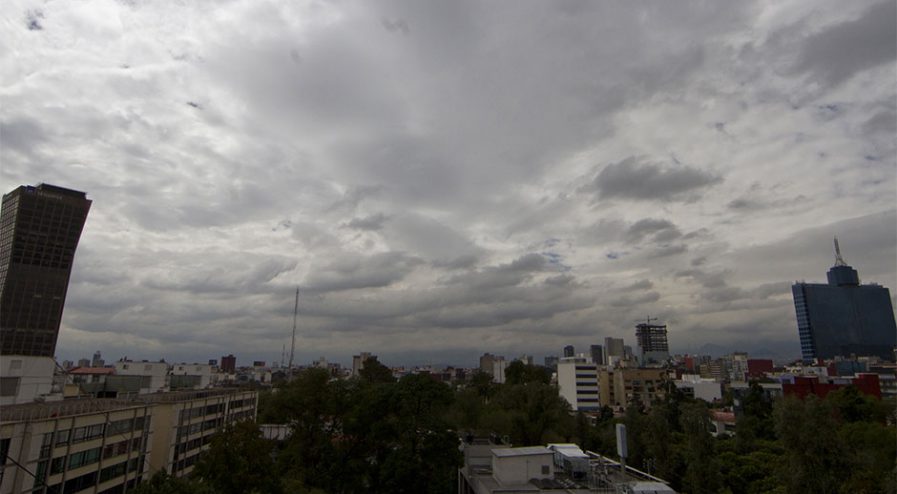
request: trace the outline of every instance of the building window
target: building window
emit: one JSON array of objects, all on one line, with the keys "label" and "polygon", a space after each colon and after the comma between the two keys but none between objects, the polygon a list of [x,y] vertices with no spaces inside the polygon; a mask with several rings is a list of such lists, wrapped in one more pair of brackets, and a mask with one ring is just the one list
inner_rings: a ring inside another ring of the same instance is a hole
[{"label": "building window", "polygon": [[550,473],[550,466],[548,465],[542,465],[541,470],[542,475],[549,475]]},{"label": "building window", "polygon": [[0,396],[5,397],[16,396],[18,393],[19,385],[21,377],[0,377]]}]

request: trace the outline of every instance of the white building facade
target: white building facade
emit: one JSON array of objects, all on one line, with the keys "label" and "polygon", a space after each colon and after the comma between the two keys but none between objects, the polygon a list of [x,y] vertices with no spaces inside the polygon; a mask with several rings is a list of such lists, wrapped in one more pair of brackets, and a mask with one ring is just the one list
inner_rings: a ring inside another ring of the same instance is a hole
[{"label": "white building facade", "polygon": [[558,364],[557,381],[559,388],[559,395],[565,399],[574,411],[596,411],[601,407],[598,370],[600,366],[590,362],[585,358],[573,357],[561,359]]}]

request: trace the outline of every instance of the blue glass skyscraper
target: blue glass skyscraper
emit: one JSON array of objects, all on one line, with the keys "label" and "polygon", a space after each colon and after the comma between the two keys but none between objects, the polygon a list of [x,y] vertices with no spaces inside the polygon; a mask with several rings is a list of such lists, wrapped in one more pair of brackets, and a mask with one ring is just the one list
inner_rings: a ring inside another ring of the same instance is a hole
[{"label": "blue glass skyscraper", "polygon": [[875,284],[861,284],[856,270],[844,262],[836,238],[835,242],[836,263],[827,273],[828,284],[794,283],[792,289],[802,353],[804,361],[854,355],[861,356],[877,356],[889,360],[894,360],[894,351],[897,344],[897,327],[888,288]]}]

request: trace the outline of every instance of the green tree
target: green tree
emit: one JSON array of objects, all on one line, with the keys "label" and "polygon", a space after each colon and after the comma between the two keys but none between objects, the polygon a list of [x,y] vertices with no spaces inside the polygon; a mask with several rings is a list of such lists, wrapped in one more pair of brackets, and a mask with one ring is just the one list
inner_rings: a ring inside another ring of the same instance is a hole
[{"label": "green tree", "polygon": [[775,430],[785,451],[785,463],[781,471],[783,485],[789,493],[813,492],[825,494],[842,492],[841,481],[848,465],[846,461],[846,448],[837,432],[838,426],[831,404],[811,395],[802,400],[791,396],[778,400],[774,407]]},{"label": "green tree", "polygon": [[680,422],[685,438],[685,448],[684,457],[686,469],[682,479],[683,490],[691,494],[718,493],[721,488],[721,477],[716,459],[714,439],[709,432],[710,424],[709,411],[702,402],[697,401],[682,406],[680,418]]},{"label": "green tree", "polygon": [[569,404],[559,396],[556,386],[535,382],[526,384],[502,386],[493,403],[493,410],[497,409],[509,419],[509,429],[501,432],[510,435],[513,444],[523,446],[544,444],[549,434],[559,439],[572,437],[575,427],[575,420],[572,415]]},{"label": "green tree", "polygon": [[479,395],[487,401],[495,395],[499,387],[493,382],[493,376],[487,373],[478,370],[471,376],[470,383],[470,387],[476,390]]},{"label": "green tree", "polygon": [[215,494],[211,487],[207,485],[191,479],[173,477],[169,475],[163,469],[153,475],[150,479],[139,484],[132,490],[127,491],[133,494]]},{"label": "green tree", "polygon": [[506,385],[515,385],[531,383],[536,383],[549,384],[551,379],[551,373],[547,368],[539,366],[526,364],[519,360],[515,360],[508,365],[505,371]]},{"label": "green tree", "polygon": [[392,372],[389,368],[379,362],[376,358],[371,357],[364,360],[363,366],[359,372],[359,378],[366,383],[391,383],[395,382]]},{"label": "green tree", "polygon": [[861,393],[855,386],[849,385],[828,394],[825,399],[829,403],[840,420],[847,422],[858,422],[862,421],[884,423],[890,411],[888,406],[882,399]]},{"label": "green tree", "polygon": [[258,427],[254,422],[242,421],[230,425],[213,436],[209,450],[202,455],[193,472],[194,476],[212,488],[216,494],[243,494],[254,493],[275,494],[281,491],[280,481],[275,473],[273,457],[273,444],[262,437]]},{"label": "green tree", "polygon": [[889,492],[888,480],[893,488],[893,471],[895,460],[897,456],[897,432],[894,427],[888,427],[880,423],[868,420],[851,422],[842,425],[837,434],[840,442],[845,448],[845,456],[848,467],[843,472],[845,478],[843,492],[883,493]]},{"label": "green tree", "polygon": [[740,452],[747,453],[754,450],[757,440],[773,440],[775,436],[775,429],[773,419],[773,405],[766,396],[762,387],[756,382],[751,382],[749,390],[742,399],[741,403],[742,413],[736,424],[736,441]]}]

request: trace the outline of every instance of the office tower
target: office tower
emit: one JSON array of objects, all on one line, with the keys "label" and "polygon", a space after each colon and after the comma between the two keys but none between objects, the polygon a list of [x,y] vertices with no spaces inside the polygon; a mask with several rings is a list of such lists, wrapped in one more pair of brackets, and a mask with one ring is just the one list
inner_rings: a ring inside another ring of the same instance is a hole
[{"label": "office tower", "polygon": [[603,365],[604,363],[603,347],[600,345],[591,345],[590,350],[592,362],[598,365]]},{"label": "office tower", "polygon": [[91,361],[91,367],[104,367],[105,363],[104,359],[102,359],[100,351],[96,351]]},{"label": "office tower", "polygon": [[877,284],[861,284],[856,270],[847,264],[842,257],[837,239],[835,239],[835,265],[827,272],[828,284],[816,284],[799,282],[792,285],[792,290],[803,359],[808,362],[814,359],[828,359],[837,356],[876,356],[894,361],[894,350],[897,345],[897,330],[889,290]]},{"label": "office tower", "polygon": [[575,349],[573,345],[566,345],[563,350],[564,353],[564,357],[573,357],[575,354]]},{"label": "office tower", "polygon": [[648,322],[636,324],[636,337],[640,352],[639,360],[642,365],[664,363],[669,357],[669,350],[667,338],[667,325],[661,325],[651,324],[649,319]]},{"label": "office tower", "polygon": [[228,373],[235,373],[236,367],[236,358],[233,354],[229,354],[229,355],[221,357],[220,362],[221,362],[220,367],[221,371]]},{"label": "office tower", "polygon": [[616,362],[622,360],[624,356],[624,340],[621,338],[616,338],[606,337],[604,347],[605,356],[604,361],[606,365],[612,365]]},{"label": "office tower", "polygon": [[3,196],[0,217],[0,354],[45,357],[53,358],[76,248],[91,204],[85,193],[46,184],[35,186],[21,186]]},{"label": "office tower", "polygon": [[548,368],[553,370],[556,369],[559,361],[559,358],[556,356],[545,356],[544,359],[544,366]]}]

